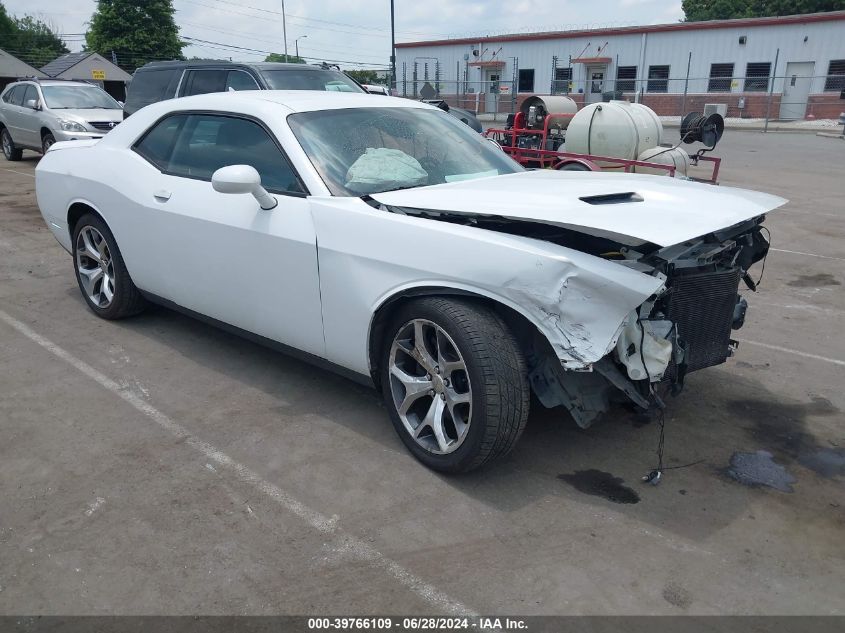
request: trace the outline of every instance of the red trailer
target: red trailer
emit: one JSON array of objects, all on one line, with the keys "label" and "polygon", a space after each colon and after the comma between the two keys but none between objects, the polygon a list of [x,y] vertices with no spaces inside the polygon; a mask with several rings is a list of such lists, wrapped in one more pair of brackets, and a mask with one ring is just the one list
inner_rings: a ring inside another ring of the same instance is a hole
[{"label": "red trailer", "polygon": [[[575,115],[571,113],[545,114],[541,117],[534,117],[530,124],[526,112],[521,111],[509,117],[508,125],[504,128],[489,128],[484,133],[485,137],[495,142],[516,161],[528,167],[578,171],[620,171],[630,173],[639,168],[664,172],[673,177],[678,169],[675,165],[564,151],[565,130],[569,122]],[[681,139],[687,142],[702,140],[714,147],[721,136],[723,129],[723,122],[712,117],[703,117],[697,113],[691,113],[683,119],[681,127]],[[691,177],[689,179],[717,185],[721,158],[704,155],[708,148],[689,155],[690,165],[697,166],[704,161],[713,167],[708,178]]]}]

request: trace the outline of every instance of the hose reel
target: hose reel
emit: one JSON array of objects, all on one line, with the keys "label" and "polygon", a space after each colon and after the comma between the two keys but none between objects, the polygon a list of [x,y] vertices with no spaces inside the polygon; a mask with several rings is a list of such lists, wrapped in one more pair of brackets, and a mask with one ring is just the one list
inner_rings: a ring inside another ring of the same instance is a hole
[{"label": "hose reel", "polygon": [[682,142],[689,144],[696,142],[700,142],[712,150],[720,140],[724,132],[725,123],[723,117],[717,113],[706,116],[698,112],[691,112],[683,116],[680,127],[680,134]]}]

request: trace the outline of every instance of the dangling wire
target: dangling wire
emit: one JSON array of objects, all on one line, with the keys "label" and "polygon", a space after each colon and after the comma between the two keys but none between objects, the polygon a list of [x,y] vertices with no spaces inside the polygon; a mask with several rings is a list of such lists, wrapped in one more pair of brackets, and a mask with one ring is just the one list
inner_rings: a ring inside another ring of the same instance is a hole
[{"label": "dangling wire", "polygon": [[764,275],[767,258],[769,253],[771,249],[771,245],[772,241],[771,234],[768,228],[764,226],[761,226],[760,229],[766,231],[769,247],[762,261],[762,266],[760,275],[754,287],[759,287]]}]

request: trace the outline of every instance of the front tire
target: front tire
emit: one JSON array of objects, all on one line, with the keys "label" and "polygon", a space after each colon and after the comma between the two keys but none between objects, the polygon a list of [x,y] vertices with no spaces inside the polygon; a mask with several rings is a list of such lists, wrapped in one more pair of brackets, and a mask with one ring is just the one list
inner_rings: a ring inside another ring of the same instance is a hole
[{"label": "front tire", "polygon": [[402,306],[391,320],[387,329],[388,337],[382,357],[381,380],[384,397],[395,429],[406,446],[417,459],[434,470],[451,473],[470,471],[510,452],[524,429],[529,411],[529,388],[524,358],[512,333],[496,313],[480,304],[460,299],[434,297],[417,300]]},{"label": "front tire", "polygon": [[2,150],[5,158],[9,161],[20,161],[22,158],[22,149],[15,147],[13,140],[8,130],[4,128],[0,134],[0,145],[2,145]]},{"label": "front tire", "polygon": [[113,235],[103,220],[97,216],[89,213],[82,216],[76,224],[73,231],[73,258],[76,277],[83,296],[90,309],[99,317],[111,320],[118,319],[133,315],[143,310],[145,301],[131,279]]},{"label": "front tire", "polygon": [[45,133],[42,139],[42,153],[46,154],[50,147],[56,142],[55,138],[52,133]]}]

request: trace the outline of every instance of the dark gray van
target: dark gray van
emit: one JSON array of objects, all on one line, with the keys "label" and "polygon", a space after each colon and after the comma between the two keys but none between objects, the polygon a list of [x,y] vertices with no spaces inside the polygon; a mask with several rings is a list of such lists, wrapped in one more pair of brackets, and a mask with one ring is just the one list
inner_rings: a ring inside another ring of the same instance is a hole
[{"label": "dark gray van", "polygon": [[318,90],[348,92],[367,92],[347,75],[337,70],[304,64],[276,63],[238,63],[209,60],[150,62],[136,71],[130,84],[124,108],[124,119],[144,106],[172,98],[233,90],[273,89],[278,90]]}]

